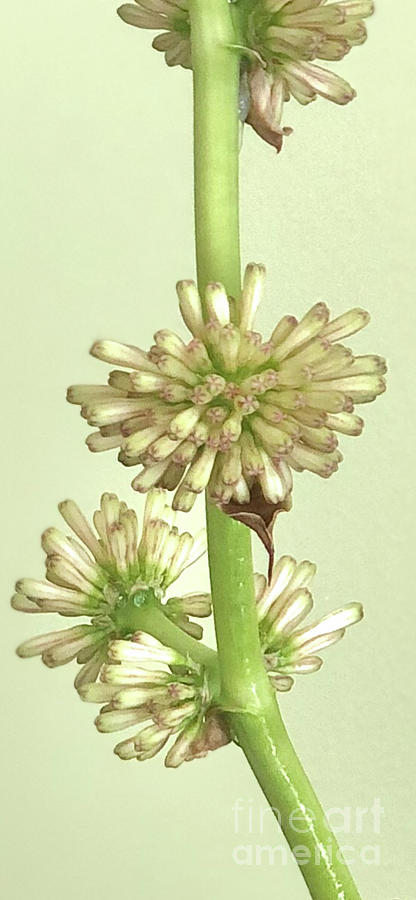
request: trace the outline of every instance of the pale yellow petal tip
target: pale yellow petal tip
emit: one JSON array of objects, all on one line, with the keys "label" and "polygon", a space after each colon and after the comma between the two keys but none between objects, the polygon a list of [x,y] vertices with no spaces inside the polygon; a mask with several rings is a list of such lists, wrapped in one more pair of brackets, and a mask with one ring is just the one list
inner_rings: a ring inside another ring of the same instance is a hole
[{"label": "pale yellow petal tip", "polygon": [[64,518],[68,515],[75,511],[79,514],[80,510],[74,500],[70,498],[66,498],[58,503],[58,508],[57,506],[59,512]]},{"label": "pale yellow petal tip", "polygon": [[360,622],[364,617],[364,608],[362,604],[358,602],[354,601],[352,605],[353,608],[354,606],[355,612],[355,617],[352,619],[351,624],[354,624]]},{"label": "pale yellow petal tip", "polygon": [[94,357],[100,359],[102,354],[103,346],[105,342],[101,340],[97,341],[92,344],[89,350],[89,354]]},{"label": "pale yellow petal tip", "polygon": [[78,695],[83,702],[88,702],[88,697],[90,685],[88,684],[82,684],[77,687],[76,688]]}]

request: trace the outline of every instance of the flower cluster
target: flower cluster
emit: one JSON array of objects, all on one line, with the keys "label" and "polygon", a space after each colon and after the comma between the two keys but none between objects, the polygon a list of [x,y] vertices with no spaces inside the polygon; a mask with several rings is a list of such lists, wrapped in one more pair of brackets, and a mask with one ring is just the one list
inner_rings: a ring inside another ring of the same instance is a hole
[{"label": "flower cluster", "polygon": [[[355,92],[351,85],[338,75],[317,64],[313,60],[339,61],[355,46],[363,44],[367,36],[364,20],[374,12],[373,0],[341,0],[329,3],[325,0],[258,0],[250,9],[243,38],[245,57],[242,74],[242,84],[247,85],[249,98],[246,120],[261,137],[280,151],[284,136],[291,133],[292,129],[281,124],[284,103],[292,97],[304,106],[320,96],[342,106],[354,98]],[[188,0],[137,0],[119,7],[118,13],[125,22],[143,28],[166,29],[153,40],[153,47],[164,52],[167,64],[192,68]]]},{"label": "flower cluster", "polygon": [[251,263],[246,270],[238,315],[222,284],[208,284],[203,304],[193,281],[181,281],[177,287],[182,316],[193,337],[188,345],[172,331],[162,330],[155,333],[155,345],[147,353],[137,347],[106,340],[94,344],[90,353],[102,360],[131,370],[110,372],[108,386],[78,385],[69,388],[68,401],[81,405],[83,418],[100,429],[86,440],[92,452],[120,447],[119,461],[129,466],[142,465],[143,469],[132,481],[133,489],[144,492],[156,485],[176,491],[173,503],[175,509],[189,510],[198,494],[207,488],[214,502],[248,504],[252,486],[257,482],[267,502],[279,503],[292,491],[291,470],[302,471],[307,469],[325,478],[333,474],[342,458],[338,450],[336,432],[358,436],[364,423],[353,411],[355,403],[371,402],[384,388],[385,363],[379,356],[356,356],[339,341],[363,328],[370,319],[363,309],[354,309],[331,321],[328,307],[322,301],[314,305],[299,322],[292,316],[283,316],[266,342],[253,328],[254,316],[264,290],[265,267]]},{"label": "flower cluster", "polygon": [[140,541],[136,513],[113,494],[103,494],[100,507],[93,516],[96,534],[75,503],[69,499],[58,505],[62,516],[79,540],[65,534],[55,528],[48,528],[41,537],[46,556],[46,581],[25,578],[18,581],[12,603],[15,609],[29,613],[56,613],[65,617],[88,617],[91,622],[31,638],[20,645],[17,651],[22,658],[40,655],[47,666],[55,667],[75,659],[83,666],[76,678],[76,686],[95,681],[107,654],[108,644],[113,638],[130,636],[132,615],[148,604],[156,605],[182,628],[196,637],[201,637],[202,631],[196,623],[190,622],[189,615],[210,615],[210,599],[208,594],[188,595],[182,598],[175,597],[162,604],[167,588],[194,562],[205,552],[205,531],[193,538],[188,532],[180,534],[175,524],[175,514],[167,504],[165,491],[153,490],[147,498]]},{"label": "flower cluster", "polygon": [[313,598],[307,587],[316,570],[316,566],[307,560],[298,564],[291,556],[282,556],[275,566],[270,583],[261,575],[255,575],[257,609],[261,642],[267,670],[274,688],[279,691],[289,691],[293,684],[293,675],[313,673],[321,668],[322,660],[317,654],[343,637],[347,627],[360,621],[364,615],[361,603],[353,602],[333,612],[311,625],[300,627],[313,607]]},{"label": "flower cluster", "polygon": [[100,732],[112,732],[134,727],[140,724],[144,725],[138,733],[120,742],[115,748],[115,753],[123,760],[136,759],[140,761],[153,757],[163,748],[171,737],[176,737],[164,760],[167,767],[178,767],[182,762],[205,756],[207,752],[228,743],[230,738],[219,715],[212,707],[212,697],[206,670],[188,658],[161,643],[147,633],[136,632],[130,641],[118,640],[111,643],[108,651],[109,663],[103,667],[100,683],[83,685],[80,692],[83,699],[92,702],[105,703],[95,723]]},{"label": "flower cluster", "polygon": [[373,13],[373,0],[341,0],[335,3],[328,3],[324,0],[262,0],[254,5],[248,21],[248,48],[256,53],[248,77],[251,100],[249,115],[247,120],[263,138],[280,150],[284,134],[291,130],[281,128],[283,104],[292,97],[304,106],[314,100],[318,95],[341,105],[348,103],[355,95],[353,88],[342,78],[311,61],[316,59],[334,61],[342,59],[353,46],[362,44],[366,40],[367,34],[363,19]]},{"label": "flower cluster", "polygon": [[163,29],[163,32],[154,38],[152,45],[155,49],[164,52],[167,65],[172,66],[179,65],[187,69],[191,68],[191,53],[190,30],[188,7],[188,0],[136,0],[136,2],[123,4],[117,11],[121,19],[126,23],[143,29]]}]

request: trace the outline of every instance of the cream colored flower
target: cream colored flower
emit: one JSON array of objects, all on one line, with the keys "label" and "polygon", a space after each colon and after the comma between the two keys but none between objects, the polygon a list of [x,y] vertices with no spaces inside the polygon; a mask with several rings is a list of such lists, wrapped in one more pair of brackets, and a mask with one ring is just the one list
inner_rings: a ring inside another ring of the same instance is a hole
[{"label": "cream colored flower", "polygon": [[145,29],[163,29],[163,32],[154,38],[152,46],[165,54],[165,60],[168,66],[180,65],[185,68],[191,68],[191,54],[190,31],[188,8],[188,0],[136,0],[136,2],[123,4],[117,11],[121,19],[128,24]]},{"label": "cream colored flower", "polygon": [[128,636],[132,630],[129,624],[132,609],[147,604],[156,604],[183,629],[199,639],[203,635],[200,626],[190,621],[189,616],[210,615],[210,598],[206,593],[165,599],[166,591],[185,569],[198,559],[205,551],[205,531],[194,538],[187,532],[180,534],[175,524],[175,514],[167,504],[164,490],[153,490],[147,498],[141,537],[135,512],[113,494],[103,494],[100,509],[94,513],[94,531],[74,502],[68,499],[59,505],[61,514],[78,539],[68,536],[54,527],[47,529],[42,536],[42,546],[46,553],[46,581],[25,578],[18,581],[12,603],[15,609],[29,613],[56,613],[65,617],[87,617],[91,622],[31,638],[19,646],[17,653],[22,657],[41,655],[43,662],[51,668],[74,660],[83,665],[76,678],[76,686],[95,681],[107,654],[108,643],[116,637]]},{"label": "cream colored flower", "polygon": [[91,355],[129,370],[110,372],[108,386],[77,385],[69,389],[68,400],[82,406],[82,416],[100,429],[86,440],[90,450],[97,451],[120,447],[119,460],[126,465],[143,467],[132,483],[134,489],[144,492],[156,485],[175,491],[173,507],[187,510],[206,487],[213,501],[249,503],[251,487],[257,482],[267,502],[279,503],[291,492],[292,484],[291,470],[309,470],[323,477],[331,476],[342,458],[337,448],[337,433],[359,435],[364,422],[353,412],[355,403],[369,402],[384,390],[385,362],[378,356],[354,356],[350,350],[338,342],[366,326],[370,316],[361,309],[354,309],[332,320],[326,304],[317,302],[299,322],[292,316],[283,316],[266,342],[253,328],[254,315],[263,294],[265,267],[254,264],[247,266],[238,314],[221,284],[208,284],[203,305],[193,281],[179,282],[178,291],[181,314],[193,337],[188,344],[170,330],[155,333],[155,346],[147,353],[132,345],[103,340],[93,345]]},{"label": "cream colored flower", "polygon": [[116,745],[115,752],[123,760],[135,759],[141,761],[155,756],[166,744],[171,737],[176,737],[164,760],[167,767],[178,767],[182,762],[206,755],[208,751],[228,743],[230,739],[219,714],[211,707],[213,700],[206,669],[145,633],[137,631],[130,641],[118,640],[111,643],[108,651],[109,663],[102,670],[100,683],[85,685],[80,692],[84,700],[105,704],[96,720],[97,730],[107,733],[143,725],[139,732]]},{"label": "cream colored flower", "polygon": [[260,0],[254,5],[248,21],[247,48],[256,54],[252,61],[248,78],[251,97],[251,104],[247,121],[264,139],[280,150],[284,134],[290,133],[290,129],[281,126],[284,102],[292,97],[304,106],[319,96],[341,105],[348,103],[355,95],[355,91],[344,79],[314,62],[314,60],[339,61],[354,46],[362,44],[366,40],[367,32],[363,19],[372,14],[374,8],[372,0],[341,0],[337,3],[328,3],[324,0]]},{"label": "cream colored flower", "polygon": [[[251,7],[241,39],[242,43],[235,45],[246,53],[242,66],[242,76],[245,84],[247,78],[250,96],[249,110],[246,120],[261,137],[280,151],[284,136],[290,134],[292,129],[281,124],[284,103],[292,97],[304,105],[321,96],[343,106],[355,97],[355,91],[345,80],[313,61],[317,60],[338,61],[354,46],[364,43],[368,34],[363,20],[374,12],[373,0],[341,0],[337,3],[329,3],[324,0],[257,0]],[[192,69],[191,38],[189,15],[189,0],[137,0],[120,6],[118,13],[124,22],[145,29],[164,29],[154,38],[152,46],[165,54],[165,60],[169,66],[179,65]]]},{"label": "cream colored flower", "polygon": [[270,583],[261,575],[255,575],[257,609],[261,642],[266,666],[272,683],[277,691],[288,691],[293,685],[293,674],[308,674],[319,670],[323,662],[318,654],[324,649],[342,638],[347,627],[360,621],[364,615],[361,603],[351,602],[346,606],[333,612],[311,625],[301,626],[313,606],[313,598],[307,587],[316,571],[316,566],[307,560],[298,564],[291,556],[282,556],[275,566]]}]

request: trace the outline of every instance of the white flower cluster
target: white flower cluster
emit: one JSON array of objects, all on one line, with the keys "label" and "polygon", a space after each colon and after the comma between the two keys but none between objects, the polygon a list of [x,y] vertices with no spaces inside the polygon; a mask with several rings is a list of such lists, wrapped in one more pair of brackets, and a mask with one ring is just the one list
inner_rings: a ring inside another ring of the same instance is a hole
[{"label": "white flower cluster", "polygon": [[318,654],[324,649],[342,638],[347,627],[360,621],[364,614],[360,603],[352,602],[309,625],[303,626],[303,622],[313,607],[313,598],[307,586],[315,573],[317,566],[306,560],[298,564],[291,556],[283,556],[277,561],[269,584],[263,575],[256,575],[256,599],[261,642],[266,666],[273,686],[279,691],[288,691],[293,685],[293,675],[313,673],[321,668],[322,660]]},{"label": "white flower cluster", "polygon": [[[46,581],[23,578],[17,582],[12,604],[15,609],[28,613],[56,613],[65,617],[88,617],[91,622],[31,638],[20,645],[17,652],[22,657],[41,655],[43,662],[50,667],[62,665],[76,658],[82,667],[76,678],[76,686],[95,680],[106,657],[109,640],[129,634],[128,614],[139,600],[160,604],[168,587],[206,551],[205,530],[193,538],[188,532],[180,533],[175,523],[176,515],[166,503],[166,492],[154,489],[147,497],[141,537],[135,512],[113,494],[103,494],[100,509],[94,513],[94,531],[76,504],[69,499],[59,505],[61,514],[77,538],[68,536],[54,528],[47,529],[42,536],[42,546],[46,553]],[[210,595],[200,594],[171,598],[162,607],[166,615],[195,637],[201,637],[202,631],[197,623],[190,622],[189,616],[205,616],[210,614]]]},{"label": "white flower cluster", "polygon": [[155,344],[148,353],[134,346],[106,340],[94,344],[90,353],[103,361],[124,367],[111,372],[107,385],[75,385],[68,390],[68,401],[81,405],[83,418],[100,429],[86,440],[92,452],[120,447],[119,461],[128,466],[142,465],[142,471],[132,480],[133,489],[144,492],[156,485],[175,491],[173,507],[188,511],[205,487],[215,502],[248,504],[253,485],[257,482],[267,502],[281,502],[292,490],[291,470],[302,471],[307,469],[323,477],[331,476],[341,460],[336,432],[358,436],[364,423],[354,412],[354,404],[369,402],[384,390],[385,361],[378,356],[368,355],[355,357],[340,341],[363,328],[370,319],[363,309],[354,309],[332,320],[326,303],[316,303],[299,322],[291,315],[282,317],[266,341],[253,329],[254,317],[264,290],[265,268],[253,263],[246,268],[238,315],[222,284],[208,284],[203,302],[193,281],[180,282],[177,289],[182,316],[193,337],[187,345],[177,334],[165,329],[155,333]]},{"label": "white flower cluster", "polygon": [[102,670],[100,683],[85,685],[81,690],[82,699],[92,702],[105,703],[95,723],[100,732],[112,732],[143,725],[139,732],[116,745],[115,752],[122,760],[135,759],[141,761],[154,757],[172,737],[176,737],[165,758],[166,767],[177,767],[183,762],[206,755],[208,751],[227,744],[230,739],[220,717],[210,707],[212,699],[205,670],[173,649],[164,645],[147,633],[137,632],[130,641],[120,640],[111,643],[108,651],[109,663]]}]

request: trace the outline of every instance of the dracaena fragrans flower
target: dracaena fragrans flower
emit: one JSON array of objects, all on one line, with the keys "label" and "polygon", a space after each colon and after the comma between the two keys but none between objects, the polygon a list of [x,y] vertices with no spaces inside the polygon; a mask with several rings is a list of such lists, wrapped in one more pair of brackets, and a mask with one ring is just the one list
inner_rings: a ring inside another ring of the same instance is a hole
[{"label": "dracaena fragrans flower", "polygon": [[324,649],[342,638],[347,627],[360,621],[363,616],[363,610],[360,603],[352,602],[310,625],[302,625],[314,605],[312,596],[307,587],[316,570],[316,566],[307,560],[298,564],[291,556],[282,556],[275,566],[269,584],[263,575],[255,575],[257,609],[261,642],[266,666],[272,683],[277,691],[288,691],[293,685],[293,675],[313,673],[321,668],[322,660],[318,654]]},{"label": "dracaena fragrans flower", "polygon": [[220,283],[208,284],[203,305],[193,281],[180,282],[177,289],[182,316],[193,337],[188,344],[170,330],[155,333],[155,346],[147,353],[134,346],[107,341],[96,342],[91,351],[95,357],[131,370],[110,372],[108,386],[77,385],[69,389],[68,400],[82,406],[82,416],[100,429],[86,440],[92,451],[121,447],[119,459],[126,465],[143,465],[143,469],[131,483],[137,491],[146,491],[155,485],[176,490],[173,503],[175,508],[190,509],[197,495],[207,487],[210,497],[216,502],[248,504],[252,487],[256,482],[268,502],[279,503],[289,494],[292,486],[291,468],[300,471],[307,469],[326,478],[333,473],[342,457],[338,450],[336,433],[359,435],[364,422],[353,412],[354,404],[371,401],[386,388],[382,376],[386,364],[377,356],[356,356],[339,341],[364,327],[369,319],[367,312],[356,308],[332,320],[326,304],[316,303],[299,322],[292,316],[283,316],[266,342],[253,328],[254,315],[263,293],[265,267],[253,264],[247,266],[239,310]]},{"label": "dracaena fragrans flower", "polygon": [[[313,60],[340,61],[352,47],[365,43],[367,32],[363,19],[371,15],[374,9],[373,0],[341,0],[337,3],[328,3],[324,0],[258,0],[249,11],[242,45],[236,43],[235,48],[247,52],[242,67],[242,85],[248,83],[250,99],[245,119],[261,137],[280,151],[284,136],[290,134],[292,129],[281,124],[284,103],[292,97],[303,105],[308,104],[319,95],[340,105],[346,105],[355,95],[354,89],[340,76],[317,64]],[[180,65],[186,68],[192,68],[191,41],[188,0],[137,0],[120,6],[118,13],[125,23],[146,29],[165,29],[153,41],[152,47],[165,53],[166,62],[169,66]]]},{"label": "dracaena fragrans flower", "polygon": [[328,3],[323,0],[260,0],[254,5],[248,20],[247,42],[249,50],[257,55],[252,57],[248,78],[251,97],[251,104],[247,121],[267,141],[280,150],[284,134],[291,130],[281,126],[283,104],[292,97],[303,105],[315,100],[318,95],[341,105],[348,103],[355,95],[355,90],[343,79],[312,60],[339,61],[353,46],[362,44],[366,39],[367,33],[363,19],[373,12],[373,0],[341,0],[337,3]]},{"label": "dracaena fragrans flower", "polygon": [[165,592],[185,569],[205,553],[205,532],[201,532],[195,539],[187,532],[180,534],[175,524],[175,514],[166,503],[165,491],[153,490],[147,497],[141,538],[135,512],[113,494],[102,495],[100,508],[93,516],[95,532],[75,503],[69,499],[59,505],[61,515],[77,537],[68,536],[54,527],[47,529],[42,536],[42,546],[46,553],[46,580],[41,581],[25,578],[18,581],[12,603],[15,609],[29,613],[56,613],[65,617],[87,617],[91,622],[37,636],[22,643],[17,651],[22,658],[40,655],[47,666],[54,667],[74,660],[83,665],[76,678],[76,686],[95,680],[106,657],[109,640],[131,634],[129,622],[131,611],[146,604],[155,604],[185,630],[200,638],[203,630],[195,623],[190,622],[189,615],[208,615],[210,611],[209,595],[196,594],[165,601]]},{"label": "dracaena fragrans flower", "polygon": [[171,738],[176,738],[165,759],[165,766],[177,768],[182,762],[206,755],[208,751],[228,743],[230,739],[219,714],[211,706],[213,700],[206,669],[146,633],[136,632],[130,640],[116,640],[110,644],[108,652],[109,663],[102,668],[100,683],[82,685],[80,692],[83,699],[92,702],[105,703],[95,723],[100,732],[113,732],[143,725],[139,732],[117,744],[114,752],[123,760],[135,759],[142,761],[155,756]]},{"label": "dracaena fragrans flower", "polygon": [[163,32],[155,37],[151,45],[156,49],[164,53],[167,65],[171,66],[180,65],[185,68],[191,68],[191,53],[190,30],[188,10],[188,0],[136,0],[136,2],[124,4],[117,10],[120,17],[126,23],[140,28],[156,30],[163,29]]}]

